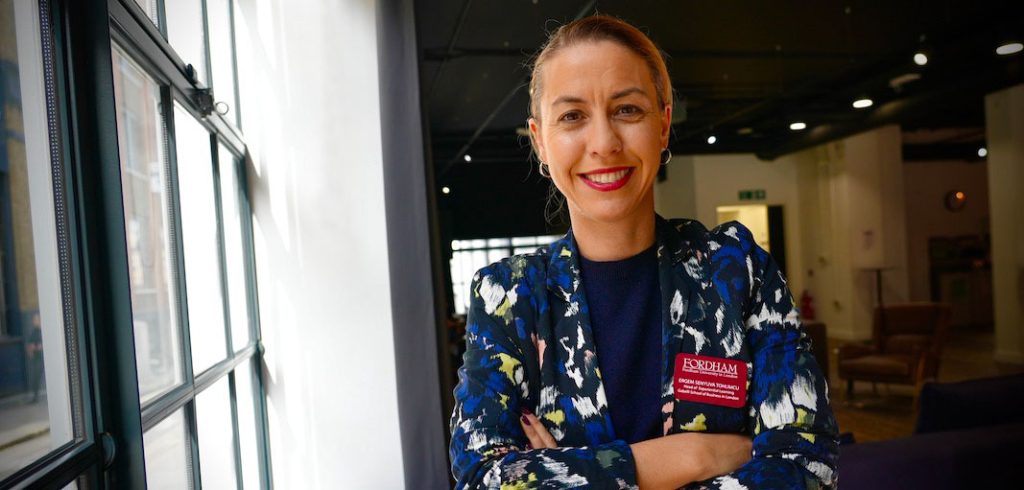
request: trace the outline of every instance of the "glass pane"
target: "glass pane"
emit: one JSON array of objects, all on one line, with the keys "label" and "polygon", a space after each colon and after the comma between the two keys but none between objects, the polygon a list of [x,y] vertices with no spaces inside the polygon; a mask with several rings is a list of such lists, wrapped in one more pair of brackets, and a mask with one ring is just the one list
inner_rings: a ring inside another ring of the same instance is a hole
[{"label": "glass pane", "polygon": [[488,263],[491,263],[499,261],[504,258],[509,256],[507,249],[498,249],[494,250],[488,250],[487,255],[487,259]]},{"label": "glass pane", "polygon": [[193,372],[196,376],[217,362],[226,358],[227,352],[221,281],[213,168],[210,135],[205,128],[186,111],[176,104],[175,109],[176,166],[178,175],[185,269],[187,305],[192,353]]},{"label": "glass pane", "polygon": [[47,127],[46,85],[43,78],[38,3],[26,0],[0,0],[0,480],[8,476],[54,449],[72,440],[74,435],[61,290],[53,185],[49,148],[50,136]]},{"label": "glass pane", "polygon": [[204,29],[202,0],[164,0],[168,42],[186,65],[191,64],[196,72],[196,79],[205,86],[209,85],[206,69],[206,38]]},{"label": "glass pane", "polygon": [[158,25],[158,13],[159,9],[158,5],[157,0],[134,0],[138,4],[151,20],[153,23]]},{"label": "glass pane", "polygon": [[143,434],[147,486],[149,490],[179,490],[191,488],[190,459],[190,449],[187,436],[184,410],[180,409],[147,431]]},{"label": "glass pane", "polygon": [[532,245],[536,244],[536,237],[516,237],[512,239],[512,245],[517,246],[521,246]]},{"label": "glass pane", "polygon": [[232,346],[236,351],[244,348],[250,341],[246,289],[245,259],[243,249],[243,237],[242,218],[240,210],[240,191],[235,156],[221,144],[219,148],[219,169],[221,192],[221,203],[223,216],[224,242],[227,273],[230,320],[232,335]]},{"label": "glass pane", "polygon": [[217,103],[222,102],[226,104],[228,111],[225,116],[228,121],[236,121],[235,72],[233,54],[230,0],[207,0],[206,4],[210,38],[210,48],[213,92]]},{"label": "glass pane", "polygon": [[256,489],[260,488],[257,437],[259,431],[255,409],[256,403],[253,371],[254,361],[248,361],[238,366],[235,372],[235,380],[237,411],[242,474],[242,487],[246,489]]},{"label": "glass pane", "polygon": [[176,274],[172,259],[169,225],[169,201],[167,167],[165,161],[165,132],[161,114],[160,87],[116,45],[113,51],[114,85],[123,195],[135,342],[140,395],[142,404],[182,381],[180,337],[177,314]]},{"label": "glass pane", "polygon": [[223,489],[236,488],[234,432],[232,422],[228,377],[226,375],[195,398],[200,459],[201,484],[204,489]]}]

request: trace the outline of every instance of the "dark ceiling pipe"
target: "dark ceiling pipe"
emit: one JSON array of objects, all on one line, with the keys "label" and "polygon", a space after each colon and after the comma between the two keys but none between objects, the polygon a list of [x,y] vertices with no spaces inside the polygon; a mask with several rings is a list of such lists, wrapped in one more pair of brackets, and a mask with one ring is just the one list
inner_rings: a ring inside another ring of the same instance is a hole
[{"label": "dark ceiling pipe", "polygon": [[[528,85],[529,79],[529,74],[514,86],[484,120],[478,128],[474,132],[468,141],[464,144],[453,158],[447,161],[437,174],[439,178],[443,178],[445,175],[466,153],[479,136],[484,132],[493,120],[514,97],[521,88]],[[574,18],[573,20],[577,20],[592,12],[598,0],[590,0],[581,9]]]},{"label": "dark ceiling pipe", "polygon": [[768,150],[758,152],[757,157],[763,160],[773,160],[784,155],[844,138],[889,124],[899,123],[909,118],[936,113],[944,110],[944,101],[962,98],[967,93],[986,94],[996,90],[1024,82],[1024,71],[1001,67],[978,73],[966,73],[955,79],[949,80],[939,88],[917,95],[883,104],[860,120],[855,122],[820,125],[799,133]]},{"label": "dark ceiling pipe", "polygon": [[[860,52],[805,51],[748,50],[664,50],[670,59],[697,59],[701,58],[732,59],[833,59],[862,58],[868,54]],[[467,57],[508,57],[525,58],[537,49],[517,48],[486,48],[464,47],[456,48],[450,44],[447,48],[428,48],[424,50],[424,61],[445,61],[452,58]]]},{"label": "dark ceiling pipe", "polygon": [[432,99],[432,95],[442,73],[448,60],[453,57],[454,49],[461,33],[462,28],[468,15],[472,0],[465,0],[449,42],[448,46],[440,56],[439,60],[440,64],[437,68],[426,95],[428,106]]}]

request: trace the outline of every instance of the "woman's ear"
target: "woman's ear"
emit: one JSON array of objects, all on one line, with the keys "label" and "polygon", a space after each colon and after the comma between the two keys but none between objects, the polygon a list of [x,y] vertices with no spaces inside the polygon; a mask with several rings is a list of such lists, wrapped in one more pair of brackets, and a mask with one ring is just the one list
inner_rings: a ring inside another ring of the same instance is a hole
[{"label": "woman's ear", "polygon": [[531,144],[532,144],[534,151],[541,162],[547,162],[546,151],[540,129],[539,123],[533,116],[527,119]]},{"label": "woman's ear", "polygon": [[671,130],[672,115],[673,105],[666,105],[663,110],[661,116],[662,121],[661,144],[662,148],[667,148],[669,142],[669,138]]}]

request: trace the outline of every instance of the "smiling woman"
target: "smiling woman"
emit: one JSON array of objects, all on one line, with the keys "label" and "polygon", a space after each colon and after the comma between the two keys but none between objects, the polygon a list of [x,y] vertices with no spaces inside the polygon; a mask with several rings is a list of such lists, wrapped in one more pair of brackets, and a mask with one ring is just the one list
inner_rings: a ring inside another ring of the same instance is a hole
[{"label": "smiling woman", "polygon": [[836,486],[837,427],[829,405],[826,386],[779,268],[743,225],[733,221],[710,231],[692,220],[664,220],[654,212],[653,186],[659,167],[670,161],[671,86],[663,59],[653,42],[629,23],[606,16],[593,16],[570,23],[556,31],[535,61],[531,90],[530,136],[544,176],[549,176],[568,204],[571,226],[568,235],[535,253],[516,255],[479,270],[473,279],[466,331],[467,349],[455,394],[450,454],[458,488],[675,488],[692,484],[707,488],[830,488]]}]

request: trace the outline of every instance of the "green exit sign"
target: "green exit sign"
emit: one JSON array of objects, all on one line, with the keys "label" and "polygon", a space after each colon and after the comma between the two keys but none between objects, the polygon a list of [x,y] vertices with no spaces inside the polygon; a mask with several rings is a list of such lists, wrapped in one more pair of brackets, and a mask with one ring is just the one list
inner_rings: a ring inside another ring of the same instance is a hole
[{"label": "green exit sign", "polygon": [[737,193],[740,201],[758,200],[762,200],[766,199],[766,191],[763,189],[756,189],[752,190],[741,190]]}]

